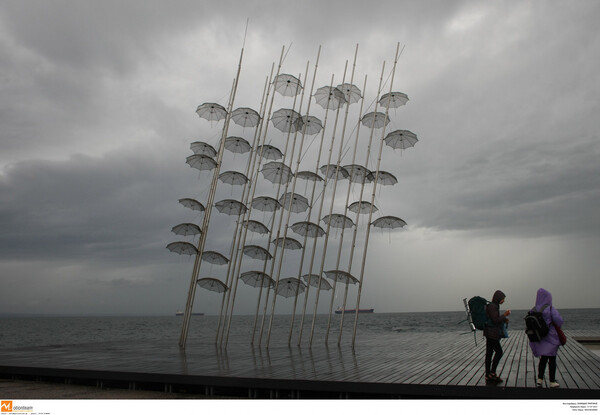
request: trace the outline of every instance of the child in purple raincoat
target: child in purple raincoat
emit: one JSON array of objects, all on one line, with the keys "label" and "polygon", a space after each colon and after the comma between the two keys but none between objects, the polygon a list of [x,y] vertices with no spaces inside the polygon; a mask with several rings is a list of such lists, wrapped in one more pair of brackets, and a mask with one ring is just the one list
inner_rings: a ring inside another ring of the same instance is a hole
[{"label": "child in purple raincoat", "polygon": [[535,310],[540,311],[544,305],[549,305],[543,310],[542,315],[549,328],[549,333],[542,339],[538,342],[529,342],[533,355],[540,358],[538,369],[537,386],[542,387],[546,365],[549,364],[549,373],[550,387],[560,387],[556,380],[556,357],[560,343],[559,338],[554,325],[561,327],[563,323],[563,319],[558,311],[552,305],[552,297],[551,293],[541,287],[537,292]]}]

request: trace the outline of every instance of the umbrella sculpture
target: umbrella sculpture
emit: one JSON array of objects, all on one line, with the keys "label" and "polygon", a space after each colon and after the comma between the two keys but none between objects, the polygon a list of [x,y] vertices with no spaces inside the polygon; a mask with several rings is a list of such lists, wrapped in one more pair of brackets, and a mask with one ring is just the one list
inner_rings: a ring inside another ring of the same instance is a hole
[{"label": "umbrella sculpture", "polygon": [[249,231],[261,234],[265,234],[269,233],[269,229],[263,224],[262,223],[255,220],[249,220],[243,224],[247,227]]},{"label": "umbrella sculpture", "polygon": [[183,223],[178,225],[177,225],[172,228],[172,232],[178,235],[186,236],[193,235],[197,235],[201,233],[201,230],[199,226],[195,224],[191,223]]},{"label": "umbrella sculpture", "polygon": [[215,206],[219,212],[229,215],[239,215],[246,212],[247,209],[245,205],[238,201],[230,199],[226,199],[216,203]]},{"label": "umbrella sculpture", "polygon": [[227,110],[222,106],[218,104],[214,103],[204,103],[197,107],[196,113],[201,117],[209,121],[219,121],[226,118],[227,114]]},{"label": "umbrella sculpture", "polygon": [[348,217],[342,214],[333,214],[331,215],[327,215],[322,218],[322,220],[325,224],[329,222],[331,227],[338,228],[350,228],[354,226],[354,222]]},{"label": "umbrella sculpture", "polygon": [[250,151],[251,147],[248,141],[243,138],[234,136],[230,136],[225,139],[225,149],[234,153],[242,154]]},{"label": "umbrella sculpture", "polygon": [[392,229],[401,228],[407,225],[405,221],[397,217],[391,216],[384,216],[379,218],[372,222],[372,225],[376,227],[388,229]]},{"label": "umbrella sculpture", "polygon": [[314,223],[306,221],[301,221],[303,222],[299,222],[292,224],[291,228],[294,232],[302,236],[313,237],[320,237],[325,235],[325,231],[318,225]]},{"label": "umbrella sculpture", "polygon": [[190,148],[193,152],[194,154],[207,156],[213,158],[217,155],[217,151],[214,148],[214,147],[207,143],[199,141],[197,141],[190,144]]},{"label": "umbrella sculpture", "polygon": [[349,174],[349,180],[354,183],[370,183],[374,180],[374,176],[372,172],[364,167],[357,164],[345,165],[344,168]]},{"label": "umbrella sculpture", "polygon": [[338,89],[343,92],[346,100],[350,104],[355,103],[359,101],[362,97],[360,89],[354,85],[349,83],[344,83],[337,86],[337,90]]},{"label": "umbrella sculpture", "polygon": [[277,285],[277,289],[276,294],[287,298],[294,296],[301,293],[305,291],[306,287],[302,281],[297,278],[282,278]]},{"label": "umbrella sculpture", "polygon": [[396,177],[390,173],[388,172],[383,171],[379,171],[378,177],[377,179],[377,183],[381,185],[393,185],[397,183],[398,183],[398,181]]},{"label": "umbrella sculpture", "polygon": [[227,291],[228,287],[224,283],[217,279],[213,278],[203,278],[196,280],[199,287],[215,292],[220,293]]},{"label": "umbrella sculpture", "polygon": [[396,130],[389,133],[385,138],[386,144],[394,149],[405,149],[414,146],[418,141],[417,136],[413,133],[407,130]]},{"label": "umbrella sculpture", "polygon": [[267,287],[274,286],[275,283],[273,279],[265,273],[260,271],[247,271],[242,273],[240,277],[244,283],[253,287]]},{"label": "umbrella sculpture", "polygon": [[172,252],[182,255],[192,255],[197,254],[197,250],[195,246],[190,243],[186,242],[172,242],[167,245],[167,249],[168,249]]},{"label": "umbrella sculpture", "polygon": [[389,108],[397,108],[406,104],[409,99],[407,95],[401,92],[393,92],[387,93],[382,95],[379,101],[379,105],[385,108],[389,106]]},{"label": "umbrella sculpture", "polygon": [[279,200],[284,209],[289,210],[295,213],[301,213],[306,211],[309,207],[309,203],[307,198],[301,195],[296,193],[288,192],[281,196]]},{"label": "umbrella sculpture", "polygon": [[202,260],[208,262],[212,264],[220,265],[224,265],[228,263],[229,261],[226,257],[218,252],[214,251],[206,251],[202,253]]},{"label": "umbrella sculpture", "polygon": [[273,83],[276,91],[282,95],[291,97],[299,94],[302,88],[301,81],[296,77],[292,75],[286,74],[278,74]]},{"label": "umbrella sculpture", "polygon": [[242,107],[235,110],[231,112],[231,118],[235,124],[239,125],[243,127],[253,127],[257,126],[261,118],[259,114],[254,110],[250,108]]},{"label": "umbrella sculpture", "polygon": [[336,87],[326,86],[317,89],[314,95],[316,101],[319,105],[325,109],[335,110],[341,107],[345,103],[347,102],[344,93]]},{"label": "umbrella sculpture", "polygon": [[344,167],[340,166],[339,165],[339,170],[335,164],[330,164],[328,165],[324,165],[320,167],[321,172],[325,175],[326,175],[328,179],[331,179],[336,177],[336,170],[337,172],[337,179],[340,180],[345,179],[349,177],[349,173],[348,172]]},{"label": "umbrella sculpture", "polygon": [[205,211],[205,209],[203,205],[198,201],[194,199],[190,198],[181,198],[183,199],[179,199],[179,203],[185,207],[186,207],[192,210],[201,211],[199,212]]},{"label": "umbrella sculpture", "polygon": [[328,271],[325,271],[325,273],[326,277],[335,281],[348,284],[355,284],[359,282],[358,280],[349,273],[344,271],[338,270],[332,270]]},{"label": "umbrella sculpture", "polygon": [[277,148],[273,146],[268,144],[263,144],[265,145],[258,146],[256,152],[257,150],[257,154],[266,159],[273,160],[277,160],[282,158],[283,157],[283,153]]},{"label": "umbrella sculpture", "polygon": [[254,259],[264,260],[268,260],[272,259],[272,256],[267,249],[257,245],[246,245],[243,249],[243,253],[248,256]]},{"label": "umbrella sculpture", "polygon": [[287,166],[280,162],[269,162],[263,166],[261,172],[265,178],[273,183],[289,183],[293,176],[292,170]]},{"label": "umbrella sculpture", "polygon": [[282,132],[291,132],[293,133],[301,129],[303,124],[301,115],[297,112],[291,109],[283,109],[283,108],[274,112],[271,118],[272,123],[276,128]]},{"label": "umbrella sculpture", "polygon": [[221,173],[218,177],[222,182],[227,184],[234,185],[242,185],[246,184],[249,180],[244,174],[238,172],[232,171],[228,171]]},{"label": "umbrella sculpture", "polygon": [[314,274],[306,274],[301,277],[311,286],[319,288],[319,282],[320,284],[320,290],[325,290],[327,291],[332,289],[331,285],[327,280],[323,279],[318,275]]},{"label": "umbrella sculpture", "polygon": [[367,127],[372,128],[381,128],[385,126],[390,122],[390,118],[386,114],[379,112],[371,112],[364,115],[361,119],[361,123]]},{"label": "umbrella sculpture", "polygon": [[303,128],[303,132],[308,135],[314,135],[319,133],[323,129],[322,123],[317,117],[311,116],[303,116],[302,118]]},{"label": "umbrella sculpture", "polygon": [[252,203],[252,207],[258,210],[265,212],[273,212],[279,209],[281,205],[277,200],[271,197],[267,196],[260,196],[253,199]]},{"label": "umbrella sculpture", "polygon": [[[370,211],[371,207],[371,203],[367,201],[357,201],[348,206],[348,210],[349,210],[354,213],[368,214]],[[378,208],[377,207],[373,205],[373,212],[377,212]]]},{"label": "umbrella sculpture", "polygon": [[210,157],[203,155],[195,155],[197,154],[186,157],[186,163],[191,167],[197,169],[201,171],[205,171],[214,169],[217,165],[216,161]]},{"label": "umbrella sculpture", "polygon": [[280,247],[283,245],[286,249],[302,249],[302,244],[296,240],[292,238],[287,237],[285,238],[281,237],[273,240],[272,243]]},{"label": "umbrella sculpture", "polygon": [[297,173],[297,178],[302,179],[314,181],[321,181],[325,180],[322,177],[315,173],[310,171],[301,171]]}]

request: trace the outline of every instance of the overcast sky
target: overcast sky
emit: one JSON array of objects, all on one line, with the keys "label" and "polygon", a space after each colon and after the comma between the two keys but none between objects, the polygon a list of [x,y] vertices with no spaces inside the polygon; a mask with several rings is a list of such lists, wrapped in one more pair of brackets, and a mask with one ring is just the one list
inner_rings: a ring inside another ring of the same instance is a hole
[{"label": "overcast sky", "polygon": [[[194,258],[173,254],[164,247],[182,238],[170,232],[173,225],[202,219],[177,203],[180,198],[193,197],[205,203],[209,176],[185,165],[192,141],[218,142],[223,123],[211,123],[195,115],[196,106],[207,101],[227,105],[248,23],[240,81],[234,107],[259,108],[265,79],[286,46],[282,72],[303,76],[310,61],[308,90],[319,45],[322,49],[315,87],[341,82],[347,59],[351,70],[355,49],[359,45],[354,81],[361,89],[366,75],[365,108],[373,105],[384,60],[388,83],[397,43],[404,48],[396,70],[393,89],[411,97],[407,105],[391,112],[390,129],[408,129],[420,138],[415,147],[401,152],[385,148],[381,166],[398,177],[398,184],[380,189],[376,201],[384,214],[402,217],[409,226],[394,232],[375,230],[371,234],[362,303],[381,312],[462,310],[462,298],[480,294],[490,299],[496,288],[506,292],[508,308],[524,309],[532,306],[539,287],[552,291],[557,308],[600,307],[600,123],[599,118],[600,4],[595,1],[385,1],[375,2],[323,1],[32,1],[4,0],[0,8],[0,313],[123,314],[171,314],[184,307]],[[229,248],[232,219],[214,212],[208,245],[226,254]],[[199,289],[194,310],[215,314],[220,303],[219,295]],[[253,313],[256,289],[240,286],[237,313]],[[224,168],[240,170],[246,156],[225,154]],[[220,184],[219,198],[236,198],[238,190]],[[285,136],[274,131],[267,140],[283,149]],[[274,109],[292,106],[291,98],[276,97]],[[203,266],[204,273],[219,277],[223,273],[219,266]],[[280,313],[291,310],[290,300],[277,300]],[[336,232],[330,237],[330,254],[337,251]],[[314,104],[310,113],[323,119],[325,112]],[[337,197],[345,198],[346,184],[339,184]],[[251,136],[249,129],[236,129],[235,134]],[[286,253],[286,264],[297,260],[293,253]]]}]

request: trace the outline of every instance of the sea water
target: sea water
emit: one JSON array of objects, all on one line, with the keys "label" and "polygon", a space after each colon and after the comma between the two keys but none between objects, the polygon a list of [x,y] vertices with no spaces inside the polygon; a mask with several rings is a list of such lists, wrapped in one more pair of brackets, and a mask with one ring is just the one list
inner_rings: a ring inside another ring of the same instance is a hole
[{"label": "sea water", "polygon": [[[87,316],[83,317],[67,316],[0,316],[0,348],[24,347],[121,341],[142,341],[171,340],[177,344],[182,327],[183,317],[174,316]],[[390,313],[358,314],[356,341],[400,336],[404,333],[427,332],[449,332],[464,333],[469,331],[463,311],[446,312]],[[324,338],[328,327],[331,336],[336,339],[340,331],[341,314],[331,316],[319,314],[313,323],[312,315],[307,315],[302,323],[302,316],[276,315],[273,319],[251,316],[233,316],[230,330],[231,340],[245,342],[251,338],[253,327],[258,337],[262,326],[263,337],[270,331],[273,342],[286,342],[291,330],[293,338],[298,339],[301,326],[303,339],[313,333],[314,338]],[[575,330],[600,330],[600,309],[561,309],[561,313],[565,322],[563,328]],[[213,341],[220,316],[193,316],[188,339],[199,341]],[[524,330],[524,318],[526,310],[513,310],[510,319],[509,330]],[[342,330],[345,340],[353,333],[355,315],[345,314]]]}]

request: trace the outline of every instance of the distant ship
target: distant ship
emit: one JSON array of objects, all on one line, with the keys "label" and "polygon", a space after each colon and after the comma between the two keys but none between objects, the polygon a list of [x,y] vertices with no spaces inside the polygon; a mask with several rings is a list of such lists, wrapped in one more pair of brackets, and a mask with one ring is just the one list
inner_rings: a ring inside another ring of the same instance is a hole
[{"label": "distant ship", "polygon": [[[338,307],[335,311],[335,314],[343,314],[341,313],[348,314],[356,314],[356,309],[343,309],[342,307]],[[373,313],[375,309],[371,308],[369,309],[358,309],[358,313]]]},{"label": "distant ship", "polygon": [[[174,314],[177,316],[184,316],[184,312],[180,311],[179,311]],[[192,313],[192,315],[198,316],[202,316],[205,314],[203,313]]]}]

